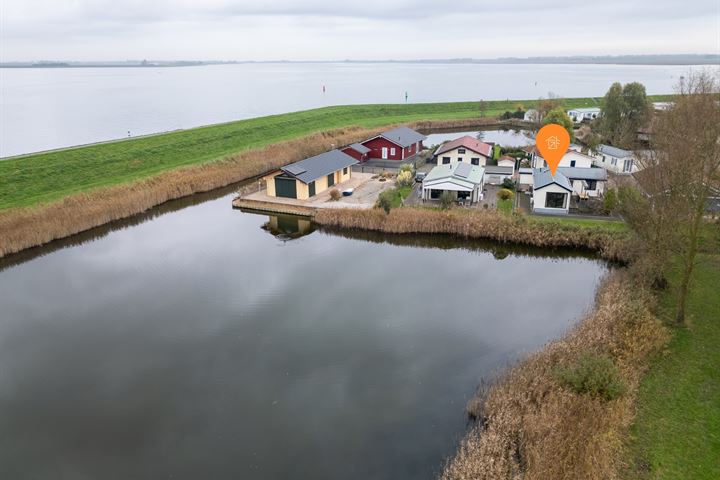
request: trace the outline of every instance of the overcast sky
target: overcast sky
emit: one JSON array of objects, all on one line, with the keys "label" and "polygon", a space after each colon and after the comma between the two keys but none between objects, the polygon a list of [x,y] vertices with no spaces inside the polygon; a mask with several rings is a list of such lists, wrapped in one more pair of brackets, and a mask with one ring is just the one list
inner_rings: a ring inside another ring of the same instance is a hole
[{"label": "overcast sky", "polygon": [[368,0],[357,1],[284,0],[1,0],[0,60],[123,60],[127,59],[280,60],[397,59],[520,56],[543,56],[591,54],[714,53],[720,51],[720,0],[604,0],[600,2],[571,2],[567,0]]}]

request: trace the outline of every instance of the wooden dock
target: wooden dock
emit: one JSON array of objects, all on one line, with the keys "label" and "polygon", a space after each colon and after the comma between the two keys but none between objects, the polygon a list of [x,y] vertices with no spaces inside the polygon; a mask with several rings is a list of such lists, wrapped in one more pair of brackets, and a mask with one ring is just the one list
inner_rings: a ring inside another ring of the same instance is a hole
[{"label": "wooden dock", "polygon": [[239,197],[232,201],[233,208],[240,209],[245,209],[263,212],[285,214],[313,217],[317,209],[314,207],[295,205],[287,203],[261,201],[259,200],[254,200]]}]

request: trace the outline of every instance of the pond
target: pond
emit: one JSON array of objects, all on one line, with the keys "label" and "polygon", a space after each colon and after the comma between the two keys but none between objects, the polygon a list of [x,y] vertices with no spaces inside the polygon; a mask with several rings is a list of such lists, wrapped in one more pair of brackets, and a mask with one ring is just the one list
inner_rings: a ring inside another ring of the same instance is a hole
[{"label": "pond", "polygon": [[0,272],[0,478],[196,479],[200,478],[431,479],[454,450],[467,425],[464,407],[480,382],[492,378],[512,361],[560,335],[591,307],[596,286],[608,267],[591,256],[570,252],[543,252],[435,236],[386,236],[363,233],[339,234],[323,231],[296,217],[271,217],[231,210],[228,190],[164,205],[141,216],[1,261]]},{"label": "pond", "polygon": [[523,147],[528,145],[532,145],[536,142],[532,131],[521,129],[488,129],[480,130],[455,132],[451,131],[440,133],[433,133],[428,135],[423,144],[429,147],[467,135],[477,138],[485,142],[493,142],[505,147]]}]

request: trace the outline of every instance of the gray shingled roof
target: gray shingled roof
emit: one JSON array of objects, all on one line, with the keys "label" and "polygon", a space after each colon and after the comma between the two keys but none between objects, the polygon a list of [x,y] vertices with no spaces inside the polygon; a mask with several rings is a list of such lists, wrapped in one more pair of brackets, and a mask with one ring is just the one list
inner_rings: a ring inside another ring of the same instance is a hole
[{"label": "gray shingled roof", "polygon": [[491,174],[503,174],[512,175],[514,171],[513,167],[507,166],[486,166],[485,168],[485,172],[490,175]]},{"label": "gray shingled roof", "polygon": [[381,136],[404,148],[409,146],[417,142],[425,140],[427,137],[407,127],[403,126],[381,133]]},{"label": "gray shingled roof", "polygon": [[615,157],[620,158],[631,156],[633,152],[626,150],[622,149],[608,145],[600,144],[597,149],[601,153]]},{"label": "gray shingled roof", "polygon": [[587,180],[607,180],[607,173],[605,169],[601,168],[573,167],[559,167],[557,170],[570,179]]},{"label": "gray shingled roof", "polygon": [[305,183],[309,183],[338,170],[359,163],[357,160],[338,150],[332,150],[322,154],[296,162],[281,168],[281,170],[291,175]]},{"label": "gray shingled roof", "polygon": [[543,168],[541,169],[533,169],[533,189],[536,190],[547,186],[554,183],[567,190],[572,192],[572,188],[568,179],[558,168],[553,178],[553,176],[548,168]]},{"label": "gray shingled roof", "polygon": [[356,151],[362,154],[363,154],[367,153],[371,151],[371,149],[359,143],[354,143],[348,146],[351,148]]}]

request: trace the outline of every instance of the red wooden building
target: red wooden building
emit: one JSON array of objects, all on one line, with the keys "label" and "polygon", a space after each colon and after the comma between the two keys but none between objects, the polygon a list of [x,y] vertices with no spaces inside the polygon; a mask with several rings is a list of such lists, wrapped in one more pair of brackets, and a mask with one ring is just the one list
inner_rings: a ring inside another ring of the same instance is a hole
[{"label": "red wooden building", "polygon": [[427,137],[407,127],[399,127],[382,133],[377,136],[363,142],[362,145],[370,150],[366,153],[367,158],[380,159],[403,160],[416,154],[423,149],[423,142]]},{"label": "red wooden building", "polygon": [[363,162],[367,160],[370,149],[359,143],[354,143],[342,149],[341,151],[346,154],[354,158],[360,162]]}]

